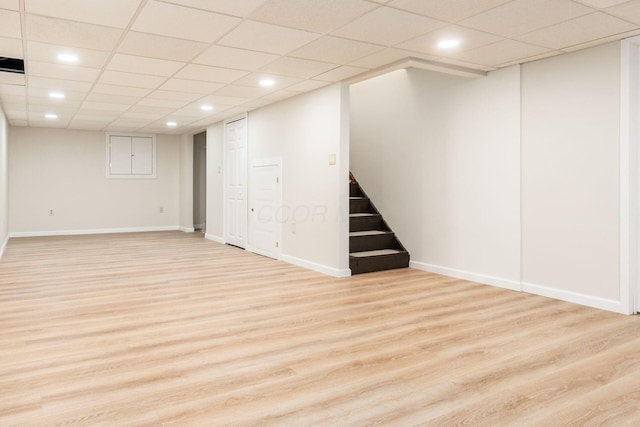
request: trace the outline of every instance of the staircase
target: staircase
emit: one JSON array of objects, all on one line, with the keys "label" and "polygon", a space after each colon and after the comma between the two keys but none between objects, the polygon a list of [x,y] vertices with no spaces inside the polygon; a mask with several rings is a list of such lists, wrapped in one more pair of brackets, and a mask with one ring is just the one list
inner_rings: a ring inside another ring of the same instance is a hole
[{"label": "staircase", "polygon": [[350,230],[349,237],[350,253],[349,262],[352,275],[370,272],[409,267],[409,254],[386,223],[375,207],[351,174],[350,181]]}]

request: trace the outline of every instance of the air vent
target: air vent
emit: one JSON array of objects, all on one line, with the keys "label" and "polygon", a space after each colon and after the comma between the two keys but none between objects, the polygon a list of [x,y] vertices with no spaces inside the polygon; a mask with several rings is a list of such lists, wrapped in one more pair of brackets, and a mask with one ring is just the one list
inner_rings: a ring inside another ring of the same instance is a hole
[{"label": "air vent", "polygon": [[0,72],[6,72],[20,74],[25,74],[24,60],[20,59],[4,57],[0,57]]}]

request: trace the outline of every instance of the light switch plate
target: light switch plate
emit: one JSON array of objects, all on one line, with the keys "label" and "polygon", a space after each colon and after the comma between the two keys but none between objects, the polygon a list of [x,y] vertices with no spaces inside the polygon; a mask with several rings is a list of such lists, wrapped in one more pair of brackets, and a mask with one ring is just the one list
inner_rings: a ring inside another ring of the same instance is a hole
[{"label": "light switch plate", "polygon": [[329,154],[328,157],[328,164],[331,165],[336,165],[336,154]]}]

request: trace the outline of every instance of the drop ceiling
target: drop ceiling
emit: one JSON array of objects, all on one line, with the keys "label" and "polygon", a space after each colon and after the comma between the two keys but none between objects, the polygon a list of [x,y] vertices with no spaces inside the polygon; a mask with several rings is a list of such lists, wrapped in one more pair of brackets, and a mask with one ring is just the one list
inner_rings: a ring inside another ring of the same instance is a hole
[{"label": "drop ceiling", "polygon": [[[640,34],[640,0],[238,0],[0,0],[0,56],[25,59],[26,75],[0,73],[0,102],[11,126],[27,126],[150,133],[184,133],[197,131],[212,123],[337,82],[368,74],[407,58],[429,61],[476,71],[489,71]],[[436,46],[445,39],[458,39],[461,45],[446,51]],[[78,63],[66,65],[57,58],[62,53],[77,55]],[[270,87],[261,87],[259,81],[268,78],[276,83]],[[64,98],[50,98],[50,92],[64,93]],[[166,126],[169,121],[177,123],[173,129]],[[204,104],[214,109],[202,110]],[[57,119],[45,118],[54,113]]]}]

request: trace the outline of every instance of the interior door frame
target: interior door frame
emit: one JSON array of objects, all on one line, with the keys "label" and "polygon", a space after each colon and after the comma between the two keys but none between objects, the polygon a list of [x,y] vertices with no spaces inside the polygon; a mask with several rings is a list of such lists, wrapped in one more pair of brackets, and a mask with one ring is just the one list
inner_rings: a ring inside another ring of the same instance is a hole
[{"label": "interior door frame", "polygon": [[[283,196],[282,185],[283,185],[282,172],[282,157],[273,157],[275,158],[256,159],[251,161],[249,167],[248,190],[248,205],[250,210],[253,203],[253,193],[251,184],[253,167],[273,166],[277,166],[277,172],[279,179],[279,183],[276,194],[276,204],[282,208],[283,204],[282,200]],[[276,214],[276,235],[278,244],[276,252],[277,256],[275,259],[280,260],[282,256],[282,220],[279,221]],[[253,226],[251,218],[251,213],[249,213],[248,229],[247,250],[254,253],[254,241]]]},{"label": "interior door frame", "polygon": [[[249,121],[248,114],[244,113],[224,120],[223,133],[223,145],[222,149],[223,157],[223,185],[223,219],[222,223],[223,229],[222,243],[227,245],[227,234],[229,222],[227,216],[227,208],[226,204],[227,198],[227,173],[228,169],[227,150],[227,128],[228,124],[244,119],[246,120],[247,135],[246,139],[247,145],[247,162],[249,157],[248,153],[249,149],[249,136],[248,138]],[[248,176],[245,177],[247,184],[247,200],[249,196]],[[248,212],[245,212],[245,216],[247,223],[247,233],[248,231]],[[247,245],[248,243],[248,232],[247,234]],[[248,171],[248,168],[244,169]],[[247,207],[248,205],[248,199],[247,201]]]},{"label": "interior door frame", "polygon": [[620,310],[615,310],[627,314],[640,312],[640,264],[638,247],[640,242],[640,229],[638,216],[640,212],[640,175],[637,170],[640,165],[640,153],[638,139],[640,135],[640,64],[640,36],[636,36],[621,41],[621,57],[620,126],[620,253]]}]

